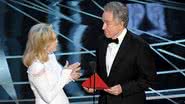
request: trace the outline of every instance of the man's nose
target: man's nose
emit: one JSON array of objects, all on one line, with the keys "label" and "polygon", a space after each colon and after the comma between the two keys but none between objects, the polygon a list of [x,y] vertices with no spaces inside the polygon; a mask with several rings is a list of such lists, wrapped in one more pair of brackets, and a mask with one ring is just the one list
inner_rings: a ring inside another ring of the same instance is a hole
[{"label": "man's nose", "polygon": [[106,26],[105,22],[102,27],[102,30],[105,30]]}]

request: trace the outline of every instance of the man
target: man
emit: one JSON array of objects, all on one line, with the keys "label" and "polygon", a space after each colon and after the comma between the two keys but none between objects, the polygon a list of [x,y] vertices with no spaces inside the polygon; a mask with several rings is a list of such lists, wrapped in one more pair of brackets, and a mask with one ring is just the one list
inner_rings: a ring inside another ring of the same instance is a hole
[{"label": "man", "polygon": [[[101,91],[100,90],[99,104],[144,104],[146,99],[144,91],[150,87],[155,79],[156,75],[154,63],[149,45],[142,39],[134,35],[130,31],[126,29],[128,22],[128,11],[126,6],[119,2],[110,2],[104,6],[104,12],[102,16],[103,24],[102,28],[104,31],[105,37],[101,37],[99,43],[97,50],[97,72],[100,76],[106,83],[109,87],[109,89],[105,89]],[[85,88],[88,92],[92,92],[94,90]]]}]

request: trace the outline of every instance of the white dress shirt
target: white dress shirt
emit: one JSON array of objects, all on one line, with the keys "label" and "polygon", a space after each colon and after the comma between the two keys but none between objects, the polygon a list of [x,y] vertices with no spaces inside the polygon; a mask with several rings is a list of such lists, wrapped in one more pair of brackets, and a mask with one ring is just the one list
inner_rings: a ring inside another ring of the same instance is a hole
[{"label": "white dress shirt", "polygon": [[35,96],[35,104],[69,104],[69,101],[63,89],[64,86],[71,81],[71,79],[70,74],[72,70],[68,69],[62,69],[62,68],[59,63],[58,63],[54,54],[50,54],[49,56],[49,60],[47,62],[43,63],[42,64],[39,60],[35,60],[32,64],[27,70],[29,82],[30,82],[31,89],[32,89]]},{"label": "white dress shirt", "polygon": [[126,34],[127,30],[126,27],[120,34],[117,38],[118,38],[119,42],[118,44],[114,43],[109,43],[107,48],[106,57],[106,66],[107,76],[109,76],[111,69],[113,63],[118,51],[121,44]]}]

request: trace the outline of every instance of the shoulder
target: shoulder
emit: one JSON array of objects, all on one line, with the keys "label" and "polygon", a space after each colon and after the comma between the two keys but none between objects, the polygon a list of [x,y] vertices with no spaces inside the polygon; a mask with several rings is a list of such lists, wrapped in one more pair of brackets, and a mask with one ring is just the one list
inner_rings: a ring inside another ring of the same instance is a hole
[{"label": "shoulder", "polygon": [[38,76],[42,74],[43,72],[44,74],[44,64],[42,63],[38,60],[34,61],[28,68],[27,73],[31,75]]},{"label": "shoulder", "polygon": [[97,37],[97,40],[98,44],[104,43],[106,38],[104,35],[100,35],[102,36]]},{"label": "shoulder", "polygon": [[135,34],[129,31],[128,30],[128,34],[132,43],[136,44],[134,45],[145,46],[149,46],[148,42],[146,41],[138,35]]},{"label": "shoulder", "polygon": [[52,53],[48,55],[50,60],[51,59],[53,59],[51,60],[56,59],[56,57],[54,53]]},{"label": "shoulder", "polygon": [[147,51],[151,51],[151,49],[149,43],[142,38],[140,36],[133,33],[129,31],[128,31],[127,35],[129,36],[127,36],[129,41],[129,46],[131,49],[137,51],[135,52],[141,51],[141,52],[145,51],[149,52]]},{"label": "shoulder", "polygon": [[107,44],[106,41],[106,37],[104,36],[101,36],[97,37],[97,40],[95,44],[96,44],[95,48],[97,49],[95,50],[102,49],[102,47],[103,47]]}]

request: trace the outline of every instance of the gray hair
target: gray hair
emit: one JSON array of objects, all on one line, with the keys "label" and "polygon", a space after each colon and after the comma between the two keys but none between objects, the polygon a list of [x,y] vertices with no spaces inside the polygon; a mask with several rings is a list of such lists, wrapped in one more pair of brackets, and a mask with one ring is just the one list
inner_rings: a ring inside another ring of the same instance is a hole
[{"label": "gray hair", "polygon": [[104,11],[112,11],[113,13],[113,17],[116,21],[117,19],[117,22],[122,22],[123,21],[124,22],[124,26],[127,27],[128,21],[128,10],[127,6],[121,3],[122,2],[116,2],[115,1],[107,3],[104,7]]}]

